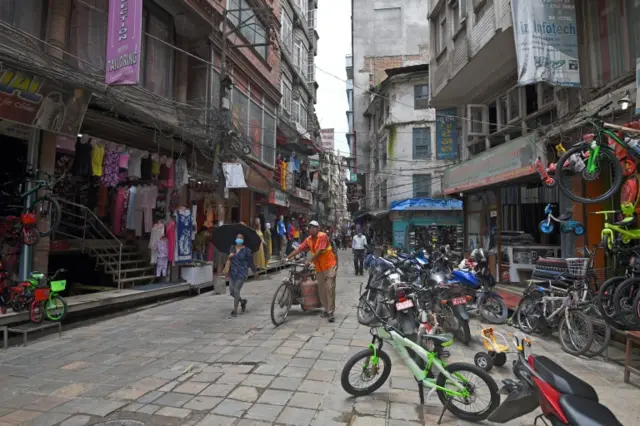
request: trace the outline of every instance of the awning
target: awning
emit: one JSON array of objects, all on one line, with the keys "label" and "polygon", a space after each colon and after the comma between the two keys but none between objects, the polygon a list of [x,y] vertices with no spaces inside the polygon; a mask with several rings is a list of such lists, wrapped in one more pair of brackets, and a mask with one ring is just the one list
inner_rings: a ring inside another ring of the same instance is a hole
[{"label": "awning", "polygon": [[391,211],[415,211],[438,210],[457,211],[462,210],[463,202],[459,200],[449,199],[414,198],[392,202]]},{"label": "awning", "polygon": [[368,216],[372,218],[378,218],[383,216],[389,213],[391,211],[388,209],[376,209],[378,210],[365,211],[359,212],[355,214],[354,219],[355,220],[367,217]]}]

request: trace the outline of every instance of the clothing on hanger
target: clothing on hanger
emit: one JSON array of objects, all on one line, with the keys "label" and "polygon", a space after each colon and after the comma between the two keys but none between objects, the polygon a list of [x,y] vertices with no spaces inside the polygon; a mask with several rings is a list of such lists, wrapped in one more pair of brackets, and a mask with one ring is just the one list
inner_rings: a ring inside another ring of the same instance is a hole
[{"label": "clothing on hanger", "polygon": [[96,142],[92,145],[91,152],[91,162],[92,172],[93,176],[98,176],[98,177],[102,176],[103,172],[103,165],[105,150],[105,148],[103,144]]},{"label": "clothing on hanger", "polygon": [[192,217],[191,210],[183,207],[177,209],[176,220],[176,238],[177,242],[176,247],[176,254],[175,261],[177,264],[182,263],[189,263],[192,259]]},{"label": "clothing on hanger", "polygon": [[152,162],[151,155],[147,152],[143,152],[142,158],[141,161],[141,178],[144,180],[151,180],[152,178]]},{"label": "clothing on hanger", "polygon": [[176,246],[177,232],[177,228],[175,220],[174,221],[172,217],[166,225],[165,232],[166,237],[167,235],[168,245],[168,259],[169,263],[173,265],[175,261]]},{"label": "clothing on hanger", "polygon": [[126,230],[136,230],[136,219],[138,211],[139,200],[138,199],[138,188],[132,185],[129,189],[129,196],[127,208],[126,221]]},{"label": "clothing on hanger", "polygon": [[161,238],[157,244],[157,258],[156,277],[167,276],[168,265],[169,257],[169,247],[168,238]]},{"label": "clothing on hanger", "polygon": [[185,159],[179,158],[175,163],[175,181],[174,183],[176,188],[180,189],[183,185],[188,185],[189,181],[187,163]]},{"label": "clothing on hanger", "polygon": [[141,163],[144,151],[136,149],[131,149],[129,154],[130,154],[128,165],[128,176],[131,178],[141,178],[142,176],[141,167]]},{"label": "clothing on hanger", "polygon": [[[165,236],[165,226],[160,220],[153,225],[151,232],[149,246],[151,257],[151,264],[157,264],[157,255],[158,243],[163,236]],[[168,257],[168,251],[167,254]]]},{"label": "clothing on hanger", "polygon": [[77,138],[75,146],[75,155],[74,162],[72,168],[72,175],[82,177],[87,177],[91,175],[91,165],[92,159],[91,155],[92,149],[91,145],[86,141],[83,142],[83,138]]},{"label": "clothing on hanger", "polygon": [[152,175],[154,178],[158,178],[160,174],[160,155],[156,153],[155,153],[151,155],[152,163]]},{"label": "clothing on hanger", "polygon": [[115,150],[111,150],[107,149],[104,156],[101,179],[103,184],[109,187],[115,187],[118,183],[118,179],[119,163],[120,153]]}]

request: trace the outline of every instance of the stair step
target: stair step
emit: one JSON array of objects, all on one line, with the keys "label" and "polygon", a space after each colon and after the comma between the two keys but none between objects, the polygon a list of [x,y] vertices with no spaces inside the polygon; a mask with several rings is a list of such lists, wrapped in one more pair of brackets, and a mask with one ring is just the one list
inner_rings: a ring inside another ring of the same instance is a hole
[{"label": "stair step", "polygon": [[146,271],[155,269],[155,267],[153,266],[147,266],[145,267],[139,268],[125,269],[121,269],[120,273],[124,273],[139,272]]},{"label": "stair step", "polygon": [[[121,261],[120,263],[121,265],[134,264],[146,262],[148,262],[148,260],[144,259],[141,259],[137,260],[131,260]],[[116,261],[108,261],[100,264],[118,265],[117,264],[119,263]]]},{"label": "stair step", "polygon": [[121,283],[128,283],[138,281],[143,281],[154,280],[156,277],[156,275],[144,275],[146,276],[141,276],[126,278],[120,280]]}]

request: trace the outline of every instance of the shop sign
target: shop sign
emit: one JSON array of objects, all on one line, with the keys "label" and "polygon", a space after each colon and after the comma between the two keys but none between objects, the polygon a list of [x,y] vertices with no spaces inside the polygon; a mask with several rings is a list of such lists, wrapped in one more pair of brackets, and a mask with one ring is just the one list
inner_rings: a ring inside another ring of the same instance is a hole
[{"label": "shop sign", "polygon": [[42,78],[31,73],[11,68],[4,68],[0,73],[0,118],[54,132],[68,134],[75,137],[78,133],[92,93],[80,88],[75,88],[64,87],[56,82]]},{"label": "shop sign", "polygon": [[285,193],[276,189],[272,188],[270,191],[269,196],[269,203],[272,204],[280,206],[287,207],[289,206],[289,202],[288,195]]},{"label": "shop sign", "polygon": [[309,191],[299,188],[295,187],[295,193],[296,197],[297,197],[308,203],[311,203],[312,199],[312,195]]},{"label": "shop sign", "polygon": [[445,170],[443,180],[444,193],[448,195],[483,187],[530,175],[536,173],[534,164],[537,150],[534,135],[529,135],[505,143],[458,165]]},{"label": "shop sign", "polygon": [[454,160],[458,158],[458,153],[456,127],[457,108],[449,108],[447,109],[440,109],[436,110],[436,158],[439,160]]},{"label": "shop sign", "polygon": [[579,52],[577,30],[575,6],[574,0],[512,0],[511,4],[518,69],[518,85],[522,86],[542,82],[557,86],[580,87],[580,78],[578,52]]},{"label": "shop sign", "polygon": [[141,64],[143,0],[109,0],[109,6],[106,55],[105,83],[109,85],[134,85],[139,84]]},{"label": "shop sign", "polygon": [[252,162],[250,165],[245,165],[244,170],[247,187],[254,191],[261,192],[268,195],[272,187],[269,181],[273,181],[273,171]]},{"label": "shop sign", "polygon": [[29,138],[30,127],[20,124],[5,120],[0,120],[0,134],[24,140],[28,140]]}]

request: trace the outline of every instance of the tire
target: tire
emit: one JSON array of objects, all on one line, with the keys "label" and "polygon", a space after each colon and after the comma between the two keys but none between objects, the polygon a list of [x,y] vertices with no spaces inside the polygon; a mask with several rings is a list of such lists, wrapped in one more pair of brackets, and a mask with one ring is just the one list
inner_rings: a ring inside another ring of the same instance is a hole
[{"label": "tire", "polygon": [[621,322],[617,320],[615,309],[613,305],[613,296],[617,287],[626,280],[626,277],[614,277],[604,282],[597,295],[594,299],[594,306],[601,315],[604,321],[609,325],[617,329],[621,329],[625,327]]},{"label": "tire", "polygon": [[41,324],[44,320],[45,315],[44,310],[43,302],[39,302],[33,301],[30,306],[29,313],[29,317],[31,322],[35,324]]},{"label": "tire", "polygon": [[30,228],[23,227],[21,231],[21,237],[23,243],[28,246],[36,245],[40,238],[40,235],[36,228],[28,227]]},{"label": "tire", "polygon": [[602,236],[602,240],[601,243],[606,253],[609,253],[611,249],[609,246],[609,236],[605,234],[605,235]]},{"label": "tire", "polygon": [[[616,315],[615,319],[624,325],[625,328],[634,329],[638,327],[639,319],[634,311],[632,303],[635,298],[640,292],[640,277],[632,277],[627,279],[618,285],[613,295],[613,305]],[[630,299],[631,295],[634,297]],[[634,294],[634,288],[636,289]]]},{"label": "tire", "polygon": [[[485,371],[473,365],[465,363],[454,363],[447,366],[446,369],[449,373],[453,373],[463,371],[467,371],[472,373],[484,381],[488,386],[491,396],[491,401],[488,407],[477,413],[470,413],[463,411],[449,403],[449,399],[444,391],[438,389],[436,392],[441,402],[453,415],[462,420],[473,422],[479,422],[484,420],[500,405],[500,398],[498,386],[493,378]],[[435,383],[441,387],[446,387],[447,377],[443,374],[439,374]]]},{"label": "tire", "polygon": [[550,223],[546,220],[544,220],[539,223],[539,229],[542,233],[547,234],[551,234],[553,231],[555,227],[553,222]]},{"label": "tire", "polygon": [[61,221],[61,209],[57,200],[50,195],[46,194],[36,200],[29,209],[29,211],[38,214],[39,208],[46,209],[45,215],[49,220],[49,225],[47,230],[38,232],[43,237],[50,235],[56,231]]},{"label": "tire", "polygon": [[493,360],[490,355],[484,352],[478,352],[474,357],[474,364],[479,368],[487,372],[493,368],[494,364]]},{"label": "tire", "polygon": [[533,314],[537,312],[537,305],[541,303],[541,296],[537,294],[530,294],[520,301],[517,311],[517,324],[519,329],[526,334],[531,334],[535,332],[537,328],[537,321]]},{"label": "tire", "polygon": [[[270,310],[271,318],[272,322],[276,327],[282,324],[286,320],[287,316],[292,304],[292,286],[288,283],[282,283],[277,289],[273,297]],[[286,311],[282,320],[276,319],[275,310],[276,303],[278,303],[278,296],[283,288],[283,294],[279,297],[286,297],[284,308],[286,308]]]},{"label": "tire", "polygon": [[66,300],[61,296],[56,294],[51,296],[51,297],[48,301],[44,302],[44,313],[48,320],[55,322],[61,322],[66,316],[68,312],[68,306]]},{"label": "tire", "polygon": [[585,228],[581,225],[576,225],[573,230],[575,235],[578,236],[580,236],[584,234],[585,230]]},{"label": "tire", "polygon": [[[481,293],[477,300],[477,305],[483,318],[488,322],[494,324],[502,324],[507,321],[508,315],[508,309],[503,299],[496,295],[488,295],[491,297],[488,298],[486,293]],[[493,316],[488,314],[482,307],[487,299],[493,299],[496,303],[500,307],[501,311],[500,315]]]},{"label": "tire", "polygon": [[[569,310],[562,318],[558,327],[559,340],[564,351],[572,355],[577,356],[585,354],[591,346],[593,342],[593,325],[590,318],[584,312],[577,310]],[[586,327],[586,335],[582,341],[578,342],[574,339],[565,336],[563,332],[565,328],[569,330],[569,318],[572,318],[571,322],[574,323],[573,319],[578,319],[584,322]]]},{"label": "tire", "polygon": [[383,350],[379,349],[376,352],[379,359],[383,361],[384,365],[380,378],[367,388],[359,390],[353,387],[349,380],[349,374],[357,362],[363,359],[373,356],[374,351],[370,348],[361,351],[357,353],[349,359],[343,368],[341,375],[341,383],[344,390],[351,395],[358,397],[368,395],[374,392],[382,386],[386,382],[390,375],[391,371],[391,359]]},{"label": "tire", "polygon": [[499,353],[495,353],[495,355],[493,359],[494,365],[498,367],[501,367],[505,365],[507,361],[507,357],[506,353],[502,352],[497,352]]},{"label": "tire", "polygon": [[563,167],[573,154],[581,155],[582,153],[590,151],[590,143],[585,142],[577,144],[565,152],[565,154],[557,161],[556,180],[560,189],[567,197],[576,202],[584,204],[595,204],[609,199],[615,195],[621,187],[623,178],[622,173],[622,169],[619,161],[611,149],[604,145],[600,147],[599,155],[607,159],[611,163],[615,175],[614,180],[607,191],[602,195],[595,197],[582,197],[575,194],[571,186],[573,179],[567,179],[563,174]]},{"label": "tire", "polygon": [[453,320],[458,324],[456,330],[451,327],[445,330],[453,333],[454,337],[455,338],[465,345],[469,344],[471,340],[471,335],[470,331],[469,322],[461,317],[457,311],[447,304],[443,306],[443,309],[448,309],[447,316],[451,315]]},{"label": "tire", "polygon": [[611,326],[604,320],[604,316],[594,307],[589,307],[585,313],[591,316],[591,320],[593,325],[593,341],[589,349],[585,352],[585,356],[592,358],[600,355],[606,351],[610,342],[612,332],[611,331]]}]

